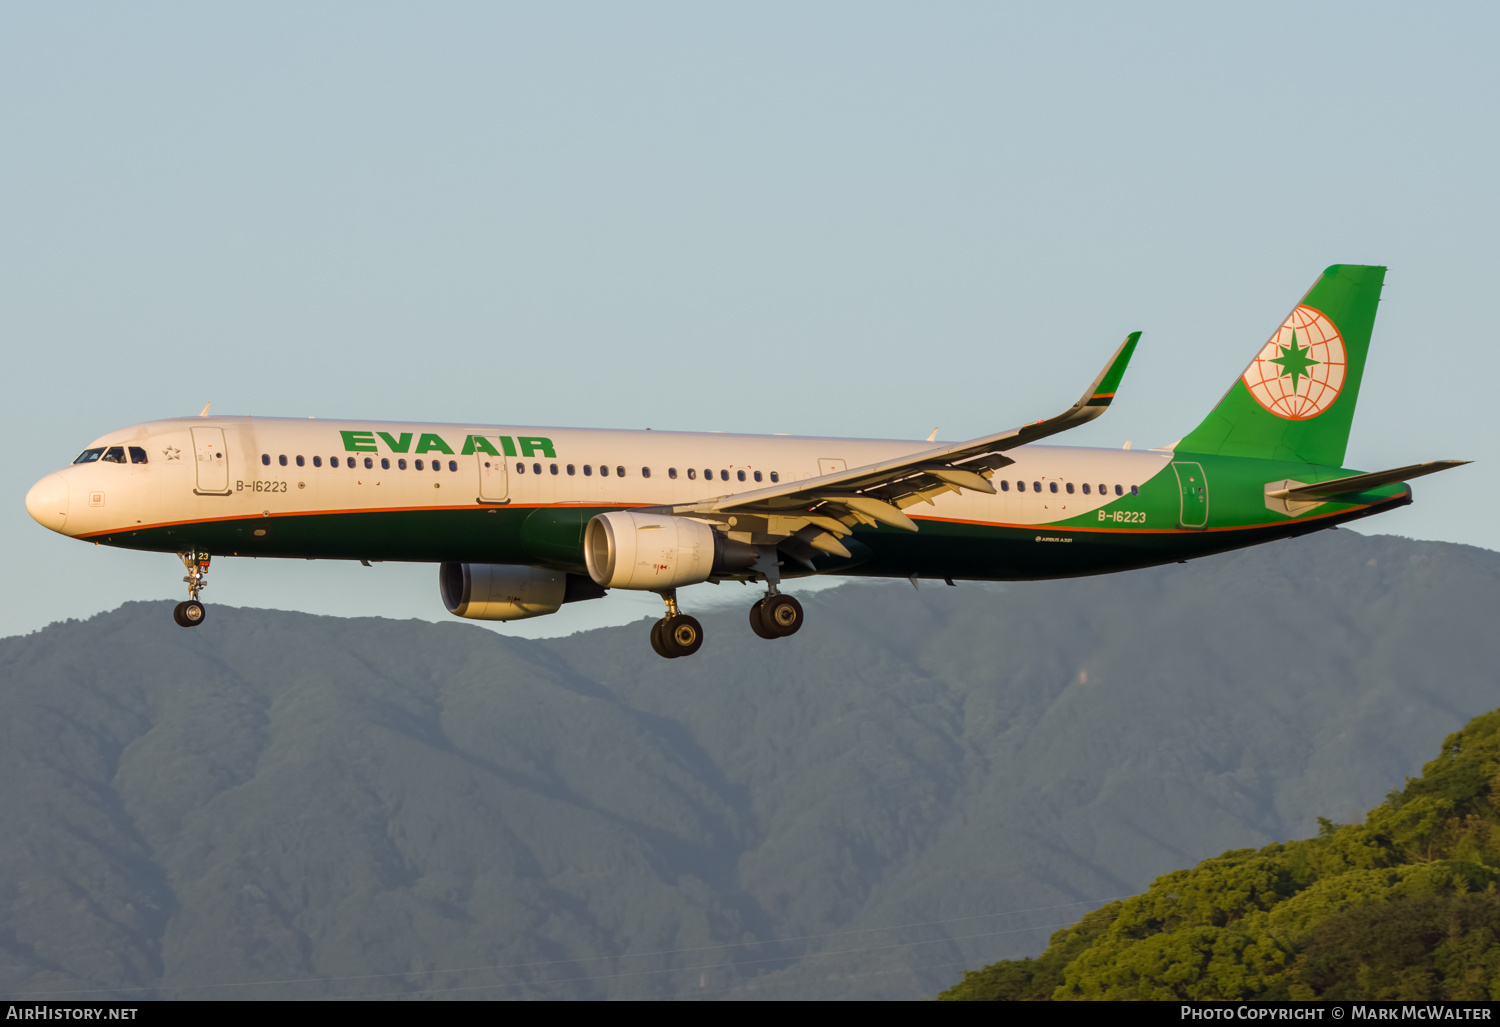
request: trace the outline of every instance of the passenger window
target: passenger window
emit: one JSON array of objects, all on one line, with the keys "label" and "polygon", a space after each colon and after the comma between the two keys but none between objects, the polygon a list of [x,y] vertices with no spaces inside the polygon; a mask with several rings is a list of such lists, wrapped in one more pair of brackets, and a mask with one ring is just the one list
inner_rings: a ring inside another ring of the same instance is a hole
[{"label": "passenger window", "polygon": [[762,481],[762,472],[758,471],[754,471],[753,476],[754,480],[758,483]]},{"label": "passenger window", "polygon": [[104,452],[103,448],[92,449],[86,450],[77,457],[73,463],[78,464],[90,463],[99,460]]},{"label": "passenger window", "polygon": [[1024,481],[1016,481],[1016,487],[1018,492],[1025,492],[1026,490]]},{"label": "passenger window", "polygon": [[136,464],[144,464],[148,462],[146,452],[142,447],[128,447],[131,463]]},{"label": "passenger window", "polygon": [[516,468],[518,474],[524,474],[526,469],[524,463],[518,462]]},{"label": "passenger window", "polygon": [[1091,486],[1087,483],[1083,483],[1081,487],[1082,487],[1082,493],[1085,495],[1091,495]]},{"label": "passenger window", "polygon": [[674,467],[670,467],[668,471],[668,475],[669,479],[675,480],[677,477],[677,469]]},{"label": "passenger window", "polygon": [[459,469],[456,461],[450,459],[449,464],[449,468],[450,472],[455,472]]},{"label": "passenger window", "polygon": [[364,465],[366,469],[373,469],[373,459],[367,456],[364,460]]},{"label": "passenger window", "polygon": [[1003,480],[1003,478],[1000,482],[1000,487],[1001,491],[1010,491],[1010,485],[1008,480]]},{"label": "passenger window", "polygon": [[312,459],[313,467],[321,467],[322,465],[321,457],[316,455]]},{"label": "passenger window", "polygon": [[302,467],[305,466],[305,458],[301,455],[297,455],[295,458],[295,462],[298,467]]},{"label": "passenger window", "polygon": [[[1133,485],[1130,487],[1130,491],[1133,496],[1139,496],[1139,490],[1138,486]],[[1202,495],[1203,490],[1200,486],[1198,491]]]},{"label": "passenger window", "polygon": [[1040,482],[1032,482],[1032,490],[1039,493],[1042,489]]},{"label": "passenger window", "polygon": [[407,464],[406,459],[402,458],[397,460],[398,469],[403,471],[407,469]]},{"label": "passenger window", "polygon": [[330,458],[330,466],[334,468],[339,467],[339,457],[335,456]]},{"label": "passenger window", "polygon": [[381,458],[381,465],[382,469],[386,470],[390,470],[390,463],[389,458]]},{"label": "passenger window", "polygon": [[1098,493],[1102,496],[1107,495],[1108,491],[1106,484],[1100,484],[1098,487]]},{"label": "passenger window", "polygon": [[617,466],[616,473],[618,477],[625,477],[625,470],[623,466]]},{"label": "passenger window", "polygon": [[559,468],[557,464],[550,464],[549,466],[550,474],[556,476],[559,472]]},{"label": "passenger window", "polygon": [[101,459],[106,462],[125,463],[126,459],[124,447],[120,446],[115,446],[108,449]]},{"label": "passenger window", "polygon": [[1055,494],[1059,492],[1058,483],[1054,481],[1049,483],[1049,489],[1051,493]]},{"label": "passenger window", "polygon": [[1119,485],[1117,483],[1114,487],[1115,496],[1119,496],[1123,494],[1123,488]]},{"label": "passenger window", "polygon": [[541,465],[538,463],[534,463],[532,466],[533,473],[538,474],[542,474]]},{"label": "passenger window", "polygon": [[720,474],[721,480],[725,481],[729,481],[729,473],[727,470],[721,469]]},{"label": "passenger window", "polygon": [[649,467],[643,467],[641,472],[643,478],[648,478],[652,475]]},{"label": "passenger window", "polygon": [[266,466],[270,466],[270,455],[267,453],[262,453],[262,464]]},{"label": "passenger window", "polygon": [[570,464],[566,465],[566,474],[570,476],[575,476],[576,472],[576,468],[575,465]]},{"label": "passenger window", "polygon": [[741,482],[746,481],[746,474],[744,470],[740,470],[736,472],[737,474],[737,480]]},{"label": "passenger window", "polygon": [[774,471],[770,473],[770,479],[772,483],[779,483],[779,472]]},{"label": "passenger window", "polygon": [[591,465],[583,465],[583,472],[585,476],[592,476],[592,470]]},{"label": "passenger window", "polygon": [[283,454],[278,457],[278,461],[279,465],[284,467],[288,465],[287,455]]},{"label": "passenger window", "polygon": [[713,473],[711,469],[704,469],[703,475],[705,480],[709,481],[713,480]]},{"label": "passenger window", "polygon": [[599,472],[600,475],[606,477],[609,475],[609,468],[605,465],[601,465]]},{"label": "passenger window", "polygon": [[1073,494],[1075,490],[1073,483],[1066,483],[1065,489],[1068,494]]},{"label": "passenger window", "polygon": [[687,471],[687,475],[690,480],[696,480],[697,476],[697,471],[693,468],[689,468]]}]

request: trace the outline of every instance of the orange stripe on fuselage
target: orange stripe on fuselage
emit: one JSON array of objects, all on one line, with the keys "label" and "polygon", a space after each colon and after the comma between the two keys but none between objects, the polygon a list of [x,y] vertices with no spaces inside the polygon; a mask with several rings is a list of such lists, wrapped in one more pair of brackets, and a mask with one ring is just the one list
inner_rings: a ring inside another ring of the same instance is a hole
[{"label": "orange stripe on fuselage", "polygon": [[275,512],[271,513],[231,515],[131,525],[69,536],[80,539],[165,528],[232,521],[294,517],[314,517],[372,513],[422,512],[453,510],[528,509],[607,506],[611,508],[628,508],[652,506],[662,504],[620,502],[608,504],[588,503],[502,503],[353,508]]},{"label": "orange stripe on fuselage", "polygon": [[[230,521],[295,517],[312,517],[375,513],[386,513],[508,509],[556,509],[605,506],[611,509],[637,508],[663,505],[658,503],[533,503],[477,504],[353,508],[250,514],[160,522],[147,525],[132,525],[71,536],[82,539],[165,528]],[[1242,525],[1199,528],[1171,528],[1062,526],[1054,522],[1018,523],[932,516],[909,515],[911,520],[1030,531],[1045,528],[1056,531],[1103,533],[1202,534],[1212,532],[1241,531],[1290,524],[1293,520]],[[1402,497],[1398,495],[1358,506],[1295,519],[1296,522],[1307,522],[1369,508]]]},{"label": "orange stripe on fuselage", "polygon": [[1245,531],[1300,522],[1307,522],[1370,508],[1402,497],[1398,495],[1385,498],[1376,502],[1282,522],[1264,522],[1244,525],[1197,528],[1158,528],[1122,527],[1063,526],[1054,521],[1031,524],[1015,524],[965,519],[928,516],[911,516],[913,520],[1030,530],[1047,529],[1058,532],[1073,532],[1150,534],[1202,534],[1216,532]]}]

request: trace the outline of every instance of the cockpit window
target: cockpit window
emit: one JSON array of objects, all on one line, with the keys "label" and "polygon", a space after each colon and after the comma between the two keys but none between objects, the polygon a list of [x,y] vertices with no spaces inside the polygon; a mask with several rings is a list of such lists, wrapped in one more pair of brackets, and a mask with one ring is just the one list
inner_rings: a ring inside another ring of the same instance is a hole
[{"label": "cockpit window", "polygon": [[141,447],[131,446],[128,449],[132,464],[142,464],[147,463],[147,455],[145,450]]},{"label": "cockpit window", "polygon": [[73,463],[78,464],[90,463],[99,460],[105,451],[103,447],[86,450],[77,457]]},{"label": "cockpit window", "polygon": [[124,447],[120,446],[109,447],[100,459],[105,462],[122,463],[126,463],[126,457]]}]

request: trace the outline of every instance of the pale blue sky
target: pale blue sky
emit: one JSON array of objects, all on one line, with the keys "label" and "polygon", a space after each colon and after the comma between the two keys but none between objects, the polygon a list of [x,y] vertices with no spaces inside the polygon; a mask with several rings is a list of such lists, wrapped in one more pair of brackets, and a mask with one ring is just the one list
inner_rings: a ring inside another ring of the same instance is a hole
[{"label": "pale blue sky", "polygon": [[[1192,428],[1327,263],[1383,263],[1390,269],[1348,462],[1371,469],[1452,456],[1481,462],[1416,484],[1416,505],[1361,528],[1498,548],[1494,383],[1500,368],[1487,311],[1496,282],[1497,12],[1493,6],[860,4],[619,4],[7,5],[0,9],[0,304],[8,570],[0,635],[183,589],[175,559],[88,546],[48,533],[24,514],[24,491],[106,429],[213,405],[216,412],[906,437],[964,438],[1051,414],[1070,402],[1127,330],[1146,333],[1118,403],[1069,442],[1160,446]],[[335,613],[443,618],[434,568],[216,560],[207,601]],[[657,611],[657,599],[613,596],[523,628],[554,633]]]}]

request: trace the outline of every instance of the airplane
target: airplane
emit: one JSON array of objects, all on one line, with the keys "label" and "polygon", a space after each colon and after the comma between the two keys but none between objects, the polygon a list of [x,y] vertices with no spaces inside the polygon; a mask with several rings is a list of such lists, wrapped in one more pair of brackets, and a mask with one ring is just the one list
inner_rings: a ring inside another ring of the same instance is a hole
[{"label": "airplane", "polygon": [[766,590],[750,609],[750,628],[765,640],[789,637],[803,626],[804,608],[780,587],[785,580],[828,574],[940,580],[1034,580],[1106,573],[1170,563],[1325,529],[1411,503],[1410,479],[1469,462],[1447,459],[1365,474],[1342,466],[1386,268],[1337,264],[1325,270],[1200,425],[1171,446],[1141,451],[1035,445],[1103,414],[1116,394],[1141,333],[1129,334],[1078,401],[1056,416],[961,443],[727,434],[207,416],[148,421],[98,437],[72,464],[41,479],[25,497],[30,516],[52,531],[97,544],[178,555],[187,569],[188,598],[173,613],[184,628],[202,624],[207,612],[200,598],[213,555],[438,563],[439,593],[448,612],[463,618],[504,621],[554,614],[566,603],[603,597],[610,588],[656,592],[667,609],[650,631],[651,647],[666,659],[692,655],[704,644],[701,623],[678,607],[677,588],[701,582],[759,582]]}]

